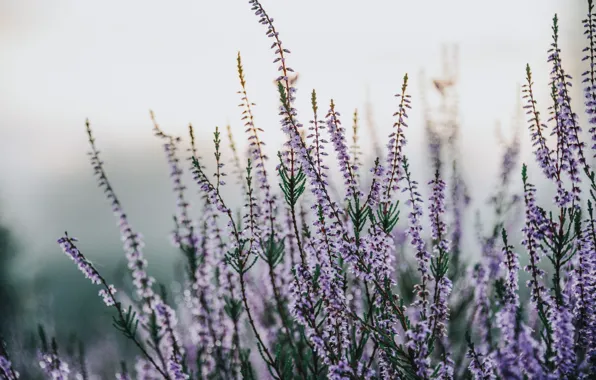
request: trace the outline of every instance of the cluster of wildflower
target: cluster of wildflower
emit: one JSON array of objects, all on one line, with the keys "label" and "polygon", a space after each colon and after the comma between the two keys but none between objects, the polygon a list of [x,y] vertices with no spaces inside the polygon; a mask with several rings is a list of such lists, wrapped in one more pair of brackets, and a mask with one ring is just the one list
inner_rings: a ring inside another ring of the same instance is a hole
[{"label": "cluster of wildflower", "polygon": [[40,360],[39,364],[41,368],[50,379],[55,380],[64,380],[68,379],[70,371],[68,364],[60,359],[58,355],[53,353],[45,353],[40,355]]},{"label": "cluster of wildflower", "polygon": [[42,335],[42,347],[38,353],[39,361],[39,366],[47,378],[54,380],[67,380],[71,371],[69,365],[61,357],[58,352],[57,344],[55,339],[52,339],[51,348],[46,344],[44,335]]},{"label": "cluster of wildflower", "polygon": [[[358,112],[354,113],[351,146],[336,103],[332,99],[324,119],[319,119],[317,93],[311,91],[312,118],[307,129],[300,123],[289,55],[271,18],[258,0],[248,1],[271,41],[278,69],[279,115],[286,140],[275,172],[267,170],[269,163],[263,140],[266,131],[256,125],[241,56],[237,57],[241,118],[248,136],[247,165],[243,164],[228,126],[234,173],[245,206],[236,213],[222,196],[226,175],[219,127],[214,134],[216,166],[212,174],[199,156],[192,127],[187,158],[181,157],[183,139],[165,133],[151,112],[155,135],[163,141],[173,189],[176,196],[173,243],[181,251],[185,267],[182,297],[167,297],[167,286],[157,293],[154,278],[149,275],[140,234],[134,231],[108,178],[88,122],[91,164],[118,220],[136,297],[126,298],[107,282],[66,233],[57,243],[92,283],[103,286],[99,294],[113,313],[114,327],[133,343],[139,357],[113,371],[115,379],[323,379],[513,379],[588,378],[596,372],[596,225],[592,209],[596,199],[596,175],[586,158],[588,154],[570,97],[571,77],[564,71],[558,39],[558,19],[554,16],[553,43],[548,56],[552,102],[550,119],[542,120],[529,65],[523,92],[534,156],[547,182],[557,190],[551,206],[541,207],[529,167],[523,164],[521,179],[513,177],[520,156],[519,135],[506,148],[501,161],[500,184],[489,203],[495,207],[495,223],[488,237],[478,223],[479,262],[466,268],[462,244],[464,212],[469,200],[457,153],[457,125],[450,119],[447,144],[435,130],[429,148],[435,174],[420,186],[405,154],[407,120],[412,104],[406,74],[397,99],[394,124],[384,154],[368,164],[358,145]],[[595,23],[592,1],[588,1],[588,16],[584,23],[589,44],[585,50],[590,66],[584,75],[586,106],[590,124],[596,124]],[[89,378],[85,363],[57,353],[57,345],[39,350],[39,365],[48,379],[67,379],[76,368],[85,380]],[[202,195],[199,215],[194,220],[183,176],[188,169]],[[0,378],[14,380],[20,376],[1,345]],[[519,246],[510,237],[517,222],[510,212],[518,205],[525,211]],[[508,193],[512,182],[523,184],[523,196]],[[331,182],[333,164],[337,164],[342,181],[337,185]],[[403,204],[407,210],[407,221],[399,223]],[[453,165],[443,165],[443,153],[451,157]],[[522,275],[527,275],[526,289],[519,289]],[[523,298],[528,289],[529,303]]]}]

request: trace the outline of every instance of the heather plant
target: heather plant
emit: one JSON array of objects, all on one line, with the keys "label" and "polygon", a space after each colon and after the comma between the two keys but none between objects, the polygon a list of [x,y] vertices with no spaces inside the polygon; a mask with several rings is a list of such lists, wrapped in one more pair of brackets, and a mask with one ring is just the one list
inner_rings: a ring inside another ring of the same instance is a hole
[{"label": "heather plant", "polygon": [[[113,369],[115,379],[429,379],[587,379],[596,377],[596,318],[594,314],[596,278],[596,175],[588,159],[596,147],[584,144],[579,119],[572,109],[570,94],[572,77],[563,69],[557,16],[553,19],[551,47],[549,51],[551,100],[548,118],[539,112],[531,68],[527,66],[523,98],[537,171],[523,163],[519,177],[520,133],[504,146],[498,182],[488,200],[493,213],[489,230],[479,222],[475,231],[479,249],[463,246],[463,219],[470,202],[457,150],[458,123],[451,123],[445,136],[435,130],[428,118],[429,152],[434,174],[421,182],[406,155],[408,116],[414,103],[408,92],[409,78],[406,74],[397,97],[393,128],[384,151],[368,168],[359,141],[358,112],[353,112],[350,129],[343,126],[339,106],[332,100],[324,106],[313,89],[307,125],[303,125],[295,105],[296,90],[288,60],[290,55],[270,17],[258,0],[248,1],[267,33],[278,67],[279,118],[287,142],[275,156],[265,148],[264,131],[256,120],[240,53],[237,58],[240,106],[248,144],[248,158],[243,162],[230,127],[226,128],[232,158],[224,158],[222,132],[216,127],[213,135],[215,167],[206,167],[191,125],[189,129],[190,147],[184,152],[181,137],[168,134],[150,113],[155,136],[162,141],[176,199],[172,244],[180,250],[185,269],[181,297],[173,297],[150,274],[141,234],[134,230],[109,179],[90,125],[86,122],[92,168],[116,216],[135,294],[127,298],[106,279],[80,249],[77,240],[66,233],[57,242],[89,280],[100,287],[99,296],[112,311],[114,328],[135,345],[137,357]],[[40,372],[50,379],[91,379],[84,347],[66,354],[40,327],[37,360]],[[584,50],[588,69],[582,74],[590,137],[596,142],[595,18],[590,0],[584,26],[588,45]],[[0,377],[12,380],[19,378],[10,346],[0,345]],[[192,213],[184,171],[190,171],[202,196],[196,216]],[[233,210],[221,192],[226,185],[238,188],[244,208]],[[552,202],[538,198],[537,182],[543,176],[556,191]],[[341,176],[341,184],[331,182],[333,166]],[[523,187],[523,194],[515,194],[515,183]]]}]

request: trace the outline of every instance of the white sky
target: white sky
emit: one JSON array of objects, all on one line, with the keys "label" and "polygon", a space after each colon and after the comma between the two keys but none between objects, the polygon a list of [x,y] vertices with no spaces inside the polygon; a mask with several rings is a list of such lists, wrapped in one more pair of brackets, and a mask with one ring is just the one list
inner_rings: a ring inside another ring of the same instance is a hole
[{"label": "white sky", "polygon": [[[100,144],[124,147],[158,143],[152,135],[148,109],[153,109],[164,129],[182,135],[191,121],[207,142],[214,127],[232,123],[238,141],[242,136],[235,60],[237,51],[242,51],[250,99],[257,103],[257,123],[267,131],[266,141],[272,151],[282,142],[276,109],[277,95],[272,80],[277,76],[265,30],[244,0],[203,1],[199,0],[158,1],[0,0],[0,194],[10,214],[15,212],[13,204],[24,204],[43,191],[43,178],[88,165],[83,120],[89,116]],[[577,77],[581,70],[578,61],[583,44],[580,21],[587,6],[580,0],[421,1],[383,0],[354,1],[350,0],[262,0],[280,32],[285,47],[293,51],[288,63],[300,74],[298,104],[303,123],[310,119],[309,94],[316,87],[324,113],[328,99],[333,97],[347,120],[354,108],[363,109],[366,87],[370,92],[380,136],[387,136],[395,109],[393,94],[398,92],[404,72],[410,73],[414,107],[409,137],[412,156],[420,149],[421,109],[415,97],[419,87],[418,74],[422,68],[431,77],[441,72],[441,43],[458,42],[460,47],[460,92],[464,154],[468,171],[477,172],[485,163],[494,174],[496,149],[493,128],[498,119],[507,126],[515,106],[517,85],[523,83],[525,63],[533,65],[538,87],[548,92],[546,54],[549,45],[552,14],[559,13],[562,45],[567,68]],[[489,186],[487,174],[475,179]]]}]

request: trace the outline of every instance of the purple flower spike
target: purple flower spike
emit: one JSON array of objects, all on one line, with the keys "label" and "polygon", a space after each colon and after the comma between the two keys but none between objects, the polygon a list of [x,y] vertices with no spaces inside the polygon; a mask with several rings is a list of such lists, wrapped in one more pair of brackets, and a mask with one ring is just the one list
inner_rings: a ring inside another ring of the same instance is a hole
[{"label": "purple flower spike", "polygon": [[354,165],[352,165],[350,156],[348,151],[348,147],[345,140],[345,130],[342,126],[339,118],[340,114],[336,111],[334,102],[331,99],[330,108],[327,114],[327,125],[337,156],[337,158],[347,191],[345,195],[346,200],[350,199],[353,197],[361,197],[362,193],[358,190],[355,173],[356,169]]},{"label": "purple flower spike", "polygon": [[108,288],[106,289],[101,289],[99,293],[107,307],[108,306],[114,306],[114,299],[113,297],[116,292],[115,286],[111,285],[105,284],[99,273],[74,244],[77,240],[76,238],[70,237],[65,233],[64,237],[57,240],[63,250],[77,265],[79,269],[86,277],[90,279],[92,283],[98,285],[102,284]]},{"label": "purple flower spike", "polygon": [[57,240],[64,253],[68,255],[77,265],[80,271],[94,284],[101,284],[101,280],[99,274],[91,264],[82,254],[73,243],[79,240],[73,237],[72,238],[65,234],[65,236]]},{"label": "purple flower spike", "polygon": [[134,232],[122,207],[119,200],[108,179],[103,167],[103,162],[100,158],[91,129],[88,119],[86,125],[91,150],[88,154],[100,187],[104,190],[107,198],[111,203],[112,209],[118,220],[118,224],[120,228],[121,238],[124,243],[124,249],[128,262],[128,268],[132,276],[134,285],[138,296],[143,300],[143,309],[147,314],[151,314],[151,308],[157,296],[153,291],[152,286],[155,280],[147,274],[146,270],[147,266],[147,262],[144,257],[142,250],[144,246],[141,235]]},{"label": "purple flower spike", "polygon": [[574,372],[576,364],[576,360],[574,348],[574,327],[572,321],[572,316],[567,307],[562,305],[552,312],[555,314],[553,326],[553,339],[556,351],[556,356],[555,360],[557,369],[558,376],[561,378],[566,378]]}]

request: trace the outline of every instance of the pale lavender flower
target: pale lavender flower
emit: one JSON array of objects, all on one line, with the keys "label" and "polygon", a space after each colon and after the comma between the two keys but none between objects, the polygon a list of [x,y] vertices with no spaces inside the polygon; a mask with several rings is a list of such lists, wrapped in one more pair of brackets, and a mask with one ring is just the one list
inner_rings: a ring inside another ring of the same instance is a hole
[{"label": "pale lavender flower", "polygon": [[424,379],[429,378],[430,368],[430,361],[427,343],[427,337],[430,333],[427,320],[422,320],[420,319],[406,331],[406,335],[407,341],[406,346],[414,352],[414,360],[416,375]]},{"label": "pale lavender flower", "polygon": [[108,285],[108,289],[101,289],[99,292],[99,296],[101,296],[104,302],[107,306],[113,306],[114,304],[114,295],[117,291],[113,285]]},{"label": "pale lavender flower", "polygon": [[519,264],[518,255],[513,250],[513,246],[508,244],[507,235],[503,228],[502,235],[504,245],[502,249],[502,255],[504,259],[501,264],[506,274],[504,284],[505,291],[503,295],[503,304],[502,308],[497,314],[497,320],[506,347],[510,350],[517,348],[512,348],[514,344],[517,328],[517,312],[519,304],[518,287],[518,278]]},{"label": "pale lavender flower", "polygon": [[553,329],[553,342],[555,347],[556,353],[555,361],[558,375],[561,378],[565,378],[569,376],[575,371],[576,359],[574,348],[574,327],[572,321],[572,315],[566,306],[561,305],[551,312],[554,314]]},{"label": "pale lavender flower", "polygon": [[169,373],[173,380],[187,380],[191,377],[184,373],[181,363],[183,358],[179,355],[172,355],[168,362],[168,369]]},{"label": "pale lavender flower", "polygon": [[433,274],[435,277],[435,286],[433,303],[430,309],[430,317],[432,333],[437,335],[438,338],[445,338],[447,333],[446,327],[449,316],[449,311],[448,300],[452,287],[451,281],[446,277],[443,268],[447,262],[450,243],[446,238],[447,229],[442,217],[445,211],[445,184],[437,170],[434,179],[428,183],[433,186],[429,200],[429,215],[431,222],[431,236],[434,241],[433,248],[433,252],[435,256],[433,266]]},{"label": "pale lavender flower", "polygon": [[422,225],[423,207],[422,205],[423,201],[418,189],[418,185],[416,181],[412,180],[410,175],[408,162],[406,158],[403,161],[404,173],[403,180],[407,183],[401,192],[408,192],[408,198],[405,203],[412,208],[408,215],[409,225],[408,234],[412,247],[416,250],[415,257],[418,265],[417,269],[421,277],[420,283],[413,286],[416,293],[417,299],[414,304],[424,316],[427,312],[429,293],[428,284],[431,278],[429,264],[431,256],[426,247],[426,244],[421,234],[423,229]]},{"label": "pale lavender flower", "polygon": [[449,347],[447,347],[447,352],[444,357],[440,363],[437,375],[437,379],[444,380],[454,380],[454,368],[455,364],[451,357],[449,351]]},{"label": "pale lavender flower", "polygon": [[337,364],[329,366],[329,370],[328,377],[331,380],[348,380],[352,378],[350,376],[353,372],[346,360],[342,360]]},{"label": "pale lavender flower", "polygon": [[502,251],[503,260],[501,265],[505,272],[503,303],[502,308],[496,313],[496,321],[501,333],[500,346],[496,356],[500,375],[504,378],[521,379],[521,369],[519,365],[520,348],[519,335],[521,333],[518,318],[519,297],[517,292],[518,290],[518,278],[519,264],[518,255],[513,250],[513,246],[508,244],[507,235],[503,228],[502,235],[504,244]]},{"label": "pale lavender flower", "polygon": [[429,291],[429,283],[431,279],[429,264],[431,256],[426,247],[426,244],[421,235],[422,230],[423,200],[418,190],[418,186],[417,182],[411,179],[408,162],[404,156],[403,163],[404,174],[402,179],[407,183],[401,192],[408,192],[409,196],[406,203],[413,210],[408,214],[409,224],[408,235],[410,238],[410,242],[416,252],[415,256],[417,263],[417,269],[421,277],[420,282],[413,286],[416,293],[416,299],[412,306],[421,314],[416,317],[417,321],[406,333],[408,347],[414,351],[414,359],[417,375],[426,378],[428,375],[430,360],[428,357],[427,336],[431,332],[429,327],[427,318]]},{"label": "pale lavender flower", "polygon": [[452,283],[450,279],[446,277],[441,277],[435,285],[436,289],[435,292],[436,296],[434,301],[430,308],[430,319],[434,332],[436,332],[438,338],[442,338],[447,336],[447,326],[449,318],[449,296],[452,290]]},{"label": "pale lavender flower", "polygon": [[68,364],[59,358],[56,352],[52,353],[41,353],[40,356],[39,364],[41,368],[48,377],[53,380],[67,380],[70,374],[70,370]]},{"label": "pale lavender flower", "polygon": [[[383,282],[387,280],[393,283],[394,262],[395,258],[393,244],[393,238],[385,232],[379,224],[375,224],[369,228],[369,234],[363,237],[361,243],[362,247],[360,256],[364,265],[370,268],[370,272],[363,270],[362,266],[358,264],[354,266],[356,276],[361,277],[369,281],[380,278]],[[356,255],[346,257],[347,262],[358,262]]]},{"label": "pale lavender flower", "polygon": [[516,308],[519,304],[518,288],[519,290],[518,279],[518,272],[520,268],[518,254],[513,251],[513,246],[508,244],[506,232],[503,230],[503,235],[504,245],[502,251],[502,255],[504,259],[500,266],[505,270],[506,275],[505,280],[505,286],[506,292],[504,297],[506,304],[513,304]]},{"label": "pale lavender flower", "polygon": [[[577,330],[578,340],[578,344],[585,346],[593,339],[592,332],[594,323],[593,319],[594,309],[596,285],[594,261],[594,247],[592,243],[590,224],[584,229],[580,226],[576,236],[575,245],[576,252],[575,259],[575,267],[571,276],[572,295],[575,302],[573,309],[573,320]],[[592,219],[588,219],[589,224]]]},{"label": "pale lavender flower", "polygon": [[[577,164],[570,148],[570,139],[571,131],[568,126],[567,122],[562,115],[562,106],[561,98],[557,96],[555,86],[552,90],[553,106],[549,107],[551,114],[550,120],[555,120],[555,126],[550,134],[556,136],[557,143],[556,154],[558,158],[556,164],[556,172],[554,180],[557,187],[557,192],[554,199],[558,207],[565,207],[574,200],[573,194],[575,191],[576,185],[579,180],[577,176]],[[562,171],[567,171],[571,173],[572,185],[572,193],[565,188],[562,176]]]},{"label": "pale lavender flower", "polygon": [[177,319],[175,314],[171,307],[163,303],[157,303],[155,307],[157,319],[157,324],[160,330],[162,337],[161,341],[162,351],[168,359],[168,372],[173,380],[187,380],[189,376],[182,373],[182,368],[180,364],[181,356],[183,353],[183,349],[180,345],[180,339],[176,330],[177,324]]},{"label": "pale lavender flower", "polygon": [[[15,371],[10,360],[5,356],[0,354],[0,377],[7,380],[16,380],[20,378],[20,376],[19,372]],[[1,341],[0,344],[2,344]]]},{"label": "pale lavender flower", "polygon": [[73,243],[79,240],[73,237],[69,237],[66,232],[64,236],[57,240],[65,254],[67,254],[77,265],[80,270],[86,277],[90,279],[93,284],[99,285],[104,284],[107,289],[101,289],[99,292],[99,296],[101,296],[106,306],[114,306],[114,300],[113,296],[116,291],[115,287],[104,283],[99,273]]},{"label": "pale lavender flower", "polygon": [[331,99],[330,108],[326,116],[328,129],[337,155],[337,160],[339,164],[340,171],[343,177],[344,184],[347,189],[345,196],[346,200],[351,199],[353,197],[362,197],[362,192],[358,189],[358,185],[355,174],[356,168],[352,164],[345,138],[345,129],[341,126],[340,113],[336,111],[334,102]]},{"label": "pale lavender flower", "polygon": [[[203,376],[206,376],[213,368],[213,359],[212,355],[204,355],[203,351],[214,348],[216,339],[213,337],[211,328],[213,315],[209,312],[212,310],[211,299],[213,295],[213,287],[210,275],[212,269],[211,266],[213,252],[209,243],[208,233],[204,231],[199,236],[198,248],[199,246],[201,254],[194,276],[195,280],[186,291],[186,295],[189,302],[189,307],[192,318],[192,321],[189,327],[189,337],[192,344],[201,348],[198,353],[203,364]],[[206,230],[212,215],[212,205],[205,205],[202,224]]]},{"label": "pale lavender flower", "polygon": [[546,377],[543,368],[539,359],[544,356],[544,348],[532,337],[532,329],[523,323],[517,333],[517,342],[520,354],[521,363],[523,364],[521,367],[522,371],[531,379],[543,379]]},{"label": "pale lavender flower", "polygon": [[473,349],[469,349],[466,356],[471,359],[470,363],[469,368],[473,375],[475,380],[491,380],[496,379],[494,372],[495,364],[493,358],[490,356],[483,356],[477,353]]},{"label": "pale lavender flower", "polygon": [[[206,227],[204,245],[202,249],[200,264],[197,269],[197,279],[196,288],[201,312],[204,319],[200,320],[204,331],[205,327],[210,335],[209,341],[205,347],[209,347],[215,350],[217,357],[221,354],[221,350],[231,347],[230,320],[224,317],[224,297],[234,297],[239,294],[238,276],[231,269],[225,261],[225,251],[230,248],[224,242],[223,232],[218,224],[218,216],[213,206],[207,203],[203,211]],[[228,232],[231,240],[234,232],[232,228]],[[207,362],[213,359],[207,357]]]},{"label": "pale lavender flower", "polygon": [[327,317],[327,322],[323,328],[322,336],[328,338],[327,344],[336,354],[343,353],[342,347],[350,342],[348,331],[348,318],[345,308],[346,302],[344,290],[344,279],[341,273],[342,269],[339,265],[339,257],[346,257],[350,255],[351,245],[344,243],[342,236],[348,236],[341,218],[343,213],[336,203],[331,200],[326,187],[318,173],[307,150],[303,147],[303,142],[296,132],[297,126],[293,118],[295,111],[287,111],[287,105],[282,107],[286,133],[290,133],[291,145],[295,152],[299,150],[298,159],[310,183],[312,192],[316,202],[313,208],[317,213],[318,217],[313,224],[315,231],[312,241],[312,253],[311,258],[316,258],[320,265],[319,285],[321,290],[320,295],[324,300],[323,304]]},{"label": "pale lavender flower", "polygon": [[501,346],[495,354],[497,361],[497,370],[502,378],[513,379],[521,379],[522,377],[519,359],[519,350],[517,338],[516,336],[518,332],[517,324],[515,319],[516,315],[516,308],[511,305],[506,305],[497,313],[496,318],[497,325],[501,332]]},{"label": "pale lavender flower", "polygon": [[380,351],[378,360],[379,364],[379,374],[382,379],[399,379],[398,375],[391,364],[385,351]]},{"label": "pale lavender flower", "polygon": [[204,174],[203,168],[199,161],[197,157],[193,156],[192,158],[193,162],[193,178],[200,188],[205,194],[209,203],[214,204],[218,211],[224,214],[231,212],[225,205],[220,196],[218,188],[213,185],[209,180],[205,173]]},{"label": "pale lavender flower", "polygon": [[431,235],[434,240],[437,240],[437,244],[433,245],[435,255],[439,255],[442,252],[449,252],[449,242],[446,238],[446,224],[441,218],[445,211],[445,182],[441,179],[438,171],[437,171],[434,179],[427,184],[431,185],[432,191],[429,200],[429,215],[431,223]]},{"label": "pale lavender flower", "polygon": [[549,304],[550,299],[545,287],[541,280],[544,275],[544,270],[538,267],[540,260],[539,254],[542,250],[542,245],[539,243],[543,236],[542,227],[544,224],[544,218],[535,201],[535,186],[527,181],[527,168],[524,163],[522,171],[522,176],[524,184],[525,216],[525,225],[522,230],[524,234],[524,238],[521,243],[526,249],[528,253],[530,261],[524,269],[531,275],[531,279],[526,283],[530,291],[530,300],[537,308],[541,309]]},{"label": "pale lavender flower", "polygon": [[384,166],[380,163],[378,158],[376,158],[374,167],[370,171],[373,177],[370,190],[369,201],[369,205],[373,208],[379,204],[381,197],[382,184],[384,176],[385,170]]},{"label": "pale lavender flower", "polygon": [[290,311],[298,323],[304,326],[306,336],[313,345],[316,351],[323,359],[324,363],[330,363],[330,355],[334,355],[325,342],[317,326],[315,314],[315,306],[317,303],[318,292],[314,289],[312,276],[308,269],[299,264],[294,268],[295,281],[289,286],[292,294],[290,301]]},{"label": "pale lavender flower", "polygon": [[78,249],[73,243],[74,242],[78,241],[78,239],[73,237],[69,237],[66,233],[65,236],[58,239],[58,243],[62,249],[64,253],[68,255],[77,265],[80,271],[94,284],[101,284],[101,280],[99,274],[91,264],[82,254]]}]

